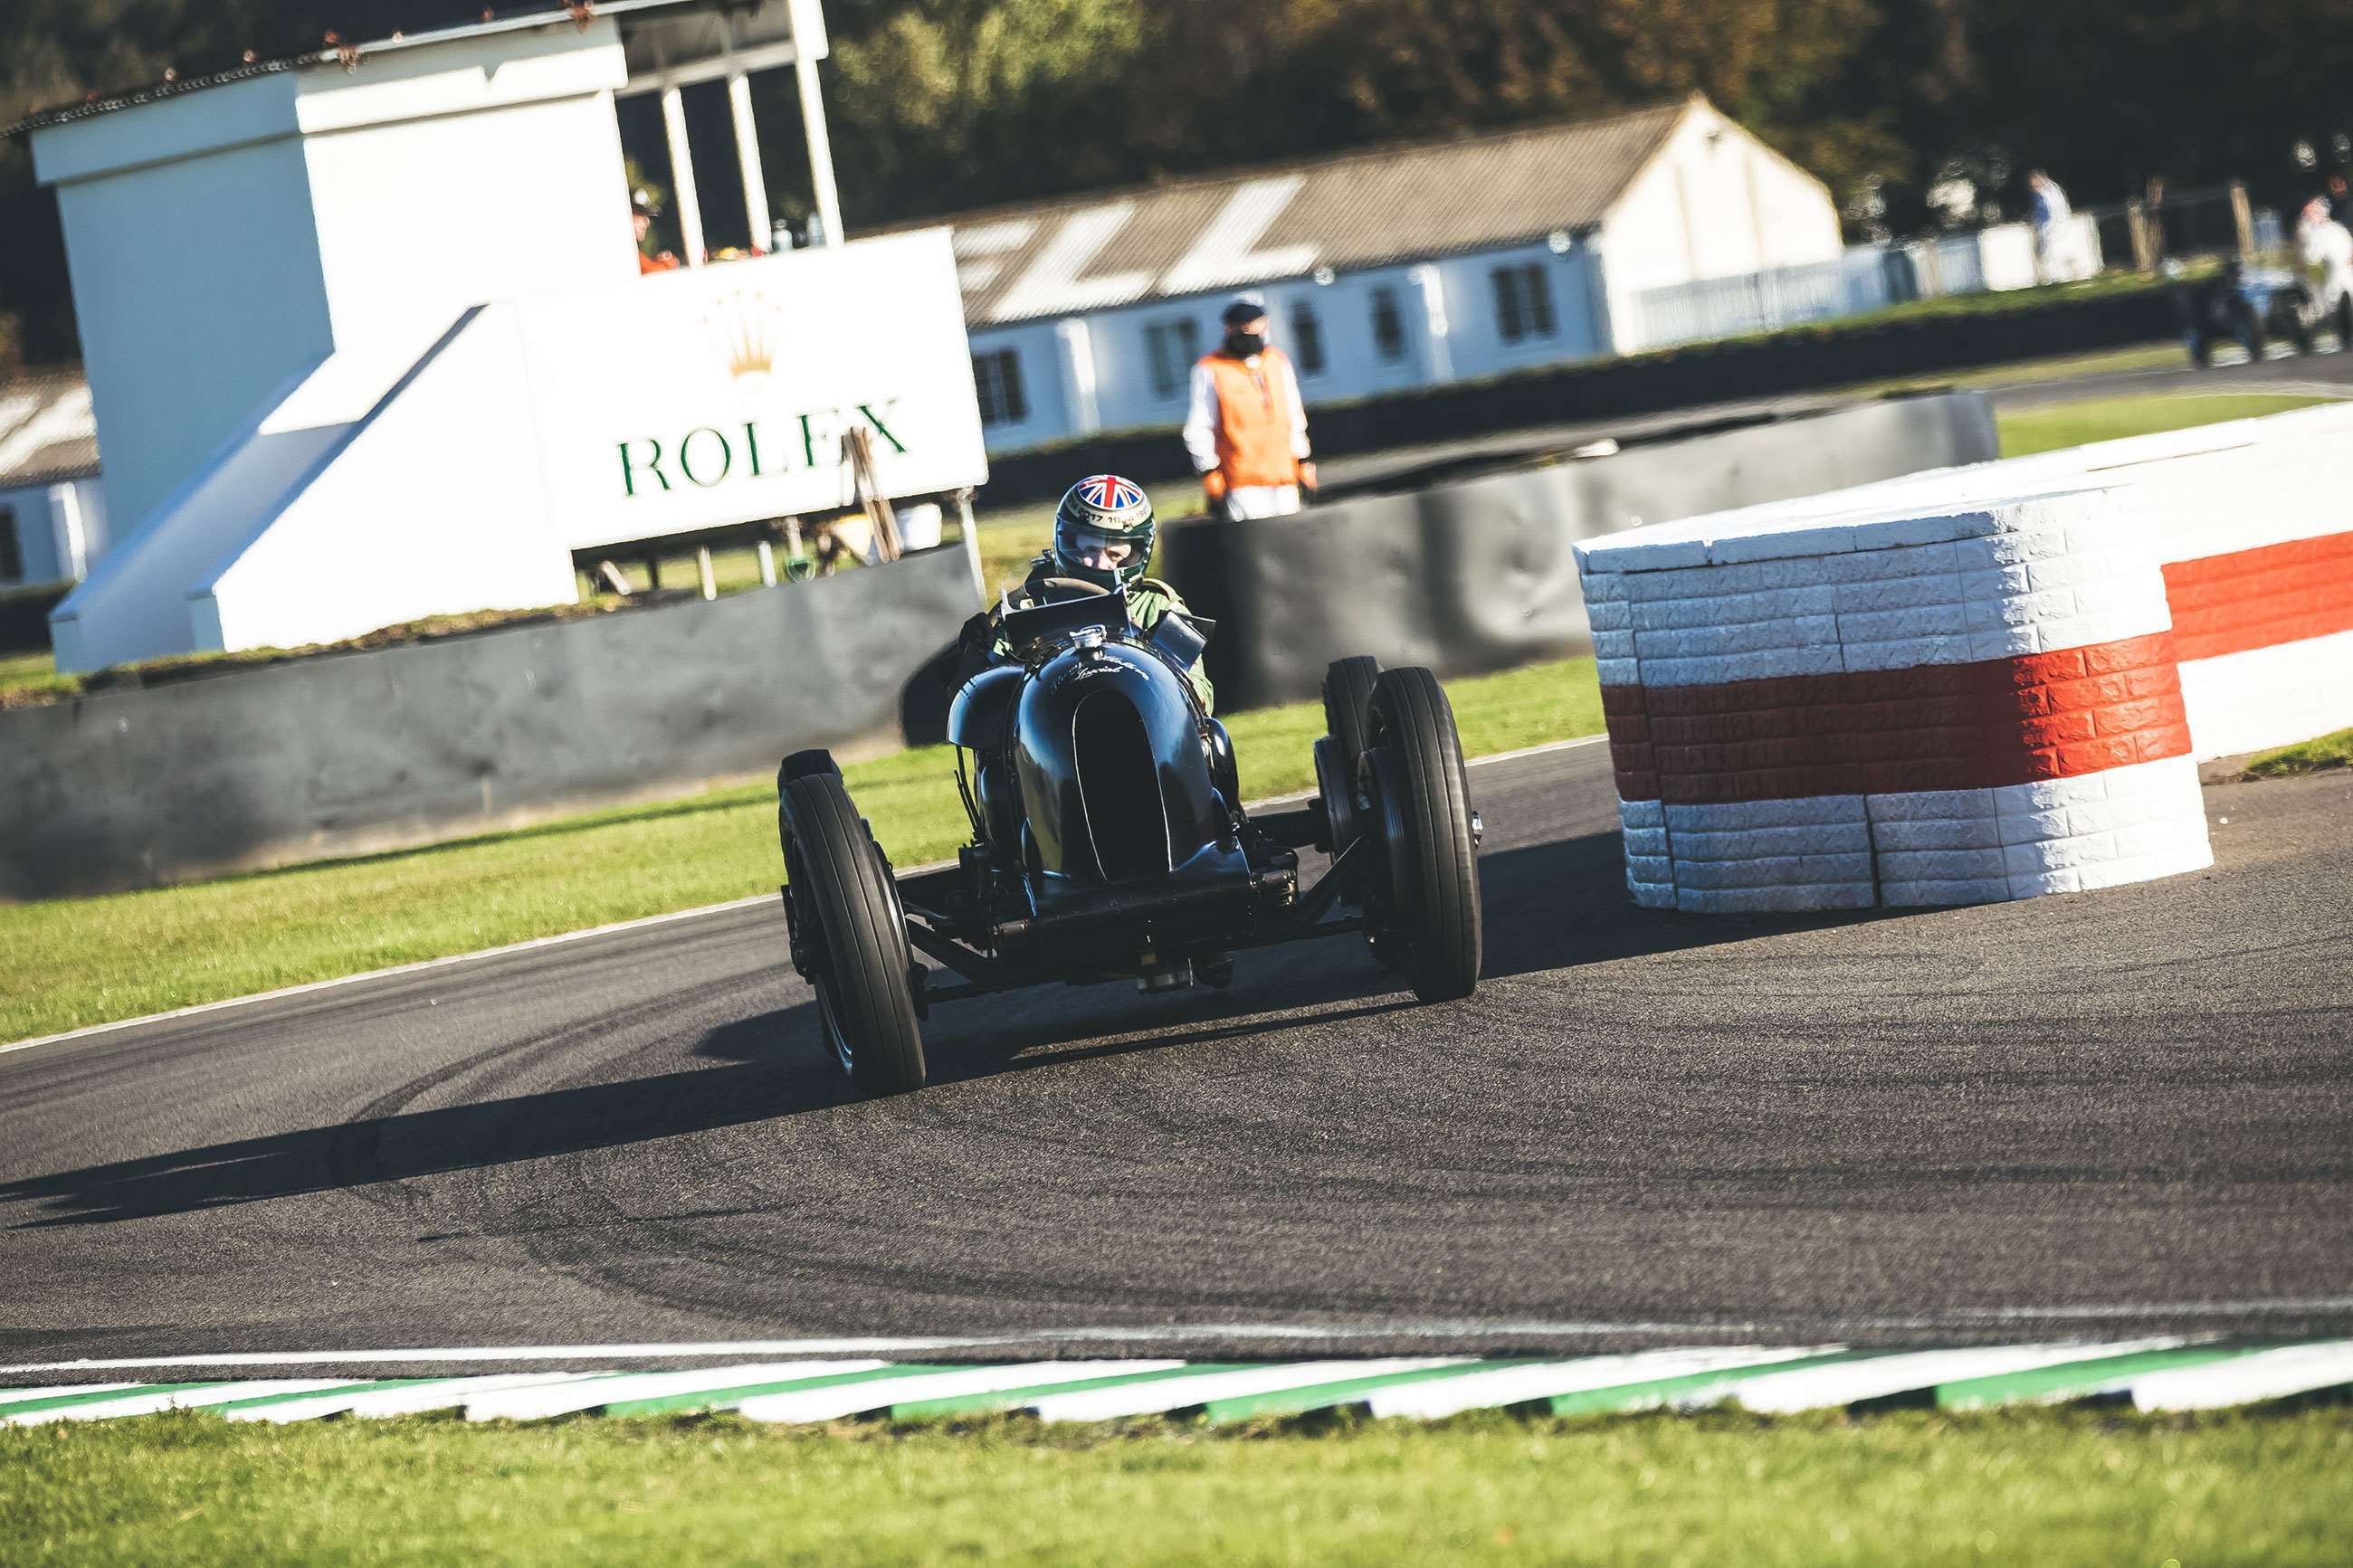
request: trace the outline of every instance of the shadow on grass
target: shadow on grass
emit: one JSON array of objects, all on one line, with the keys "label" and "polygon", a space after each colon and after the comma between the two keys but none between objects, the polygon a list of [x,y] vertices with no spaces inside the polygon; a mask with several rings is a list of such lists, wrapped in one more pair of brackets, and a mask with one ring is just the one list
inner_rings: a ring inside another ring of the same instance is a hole
[{"label": "shadow on grass", "polygon": [[[175,1214],[608,1149],[766,1121],[832,1113],[872,1118],[877,1135],[889,1135],[888,1101],[868,1106],[823,1050],[814,1004],[807,1001],[723,1024],[699,1039],[693,1054],[727,1065],[528,1093],[462,1106],[406,1110],[0,1184],[0,1202],[38,1202],[47,1212],[16,1228],[84,1225]],[[1357,1022],[1417,1007],[1395,977],[1377,969],[1357,936],[1240,954],[1237,986],[1146,1002],[1122,986],[1036,988],[1002,998],[943,1005],[924,1026],[935,1095],[989,1078]],[[1888,916],[1702,921],[1630,909],[1622,889],[1618,834],[1613,831],[1504,852],[1482,859],[1490,981]],[[575,1018],[487,1055],[533,1048],[588,1050],[617,1029],[659,1017],[677,999],[655,996],[629,1009]]]}]

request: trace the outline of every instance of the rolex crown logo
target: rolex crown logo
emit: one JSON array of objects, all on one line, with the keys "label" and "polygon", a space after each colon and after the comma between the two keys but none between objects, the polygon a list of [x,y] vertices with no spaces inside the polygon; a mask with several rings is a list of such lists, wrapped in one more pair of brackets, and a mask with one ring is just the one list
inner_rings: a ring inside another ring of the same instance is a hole
[{"label": "rolex crown logo", "polygon": [[740,380],[771,374],[779,350],[781,334],[776,309],[759,293],[737,292],[722,300],[705,319],[731,378]]}]

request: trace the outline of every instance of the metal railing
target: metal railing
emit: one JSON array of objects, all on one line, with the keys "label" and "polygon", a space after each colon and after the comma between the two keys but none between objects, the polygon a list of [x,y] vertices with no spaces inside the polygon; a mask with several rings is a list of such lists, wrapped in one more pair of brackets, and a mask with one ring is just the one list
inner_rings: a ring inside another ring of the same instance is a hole
[{"label": "metal railing", "polygon": [[2162,261],[2253,253],[2266,227],[2276,232],[2277,220],[2250,209],[2243,185],[2235,183],[2179,193],[2157,202],[2125,202],[2082,209],[2044,234],[2021,222],[1968,232],[1852,248],[1838,259],[1639,290],[1635,296],[1637,335],[1628,347],[1649,348],[1736,336],[1839,319],[1915,300],[2008,289],[2085,279],[2108,271],[2153,271]]}]

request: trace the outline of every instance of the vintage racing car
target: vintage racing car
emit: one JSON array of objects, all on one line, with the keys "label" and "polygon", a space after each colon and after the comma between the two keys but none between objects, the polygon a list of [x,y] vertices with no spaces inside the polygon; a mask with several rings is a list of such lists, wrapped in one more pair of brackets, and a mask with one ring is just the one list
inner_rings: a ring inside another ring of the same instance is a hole
[{"label": "vintage racing car", "polygon": [[2171,290],[2184,341],[2193,364],[2201,369],[2211,366],[2214,344],[2234,339],[2253,363],[2263,362],[2269,339],[2284,336],[2298,353],[2313,353],[2316,331],[2326,328],[2337,331],[2341,347],[2353,348],[2353,297],[2340,296],[2334,308],[2325,308],[2309,279],[2285,268],[2249,267],[2233,258],[2213,277],[2195,281],[2184,279],[2178,266],[2168,262]]},{"label": "vintage racing car", "polygon": [[[1347,932],[1364,932],[1375,956],[1428,1002],[1469,995],[1480,976],[1482,937],[1477,847],[1483,827],[1472,806],[1450,702],[1436,678],[1423,668],[1382,670],[1369,657],[1335,661],[1323,688],[1327,733],[1314,743],[1316,795],[1302,808],[1246,813],[1240,798],[1232,743],[1185,677],[1205,648],[1210,624],[1172,610],[1145,637],[1130,620],[1125,595],[1072,578],[1051,578],[1034,606],[999,605],[1000,655],[956,690],[947,722],[973,839],[952,866],[899,876],[883,856],[827,752],[794,752],[779,768],[779,822],[787,880],[782,890],[792,964],[813,986],[827,1045],[861,1089],[875,1095],[913,1090],[927,1079],[920,1022],[937,1002],[1040,984],[1133,980],[1147,993],[1229,981],[1236,950]],[[1323,875],[1303,889],[1299,850],[1312,847],[1332,857]]]}]

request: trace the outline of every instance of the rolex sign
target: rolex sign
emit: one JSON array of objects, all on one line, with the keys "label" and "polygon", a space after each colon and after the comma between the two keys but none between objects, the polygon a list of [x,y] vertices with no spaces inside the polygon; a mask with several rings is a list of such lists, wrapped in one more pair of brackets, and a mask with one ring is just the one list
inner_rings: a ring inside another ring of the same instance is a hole
[{"label": "rolex sign", "polygon": [[524,344],[554,519],[564,544],[575,549],[788,515],[821,515],[856,503],[843,438],[855,428],[868,431],[881,488],[897,498],[982,484],[987,474],[949,233],[942,228],[640,278],[628,286],[522,302]]}]

